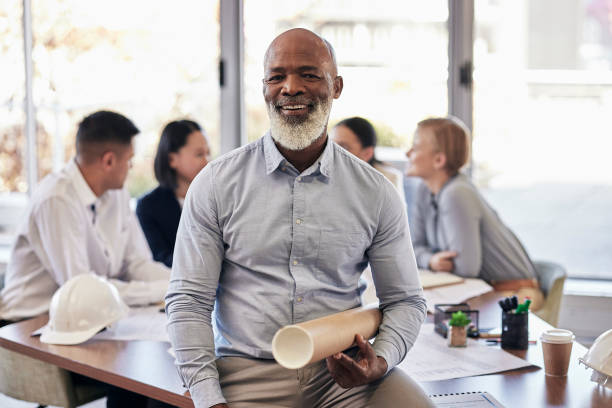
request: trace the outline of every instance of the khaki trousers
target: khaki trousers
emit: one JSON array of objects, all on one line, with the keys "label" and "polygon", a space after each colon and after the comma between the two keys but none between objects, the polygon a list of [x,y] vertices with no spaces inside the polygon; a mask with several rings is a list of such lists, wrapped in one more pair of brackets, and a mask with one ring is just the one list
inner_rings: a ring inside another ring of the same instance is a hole
[{"label": "khaki trousers", "polygon": [[374,408],[399,407],[430,407],[434,406],[417,383],[399,369],[393,369],[384,377],[370,384],[349,389],[343,389],[334,381],[327,369],[325,361],[314,363],[298,370],[285,369],[273,360],[262,360],[237,357],[223,357],[216,361],[222,391],[230,408],[278,407],[297,408],[357,408],[370,407]]}]

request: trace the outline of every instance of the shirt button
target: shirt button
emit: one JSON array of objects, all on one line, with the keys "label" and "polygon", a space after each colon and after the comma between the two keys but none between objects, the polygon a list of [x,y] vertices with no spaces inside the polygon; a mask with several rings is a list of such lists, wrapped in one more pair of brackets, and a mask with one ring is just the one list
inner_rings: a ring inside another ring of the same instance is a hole
[{"label": "shirt button", "polygon": [[297,265],[298,263],[297,259],[296,261],[295,259],[293,262],[293,265]]},{"label": "shirt button", "polygon": [[302,179],[302,177],[297,177],[297,181],[300,182]]},{"label": "shirt button", "polygon": [[303,298],[302,297],[298,297],[297,300],[297,302],[302,302]]},{"label": "shirt button", "polygon": [[298,225],[302,223],[302,220],[301,219],[297,219],[296,221],[296,225],[297,223]]}]

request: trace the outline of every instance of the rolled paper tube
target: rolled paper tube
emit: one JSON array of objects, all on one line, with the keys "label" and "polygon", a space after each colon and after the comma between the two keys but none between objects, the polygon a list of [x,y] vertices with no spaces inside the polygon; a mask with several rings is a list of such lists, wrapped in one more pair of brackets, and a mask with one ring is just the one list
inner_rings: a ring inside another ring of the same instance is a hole
[{"label": "rolled paper tube", "polygon": [[382,321],[382,315],[376,304],[353,309],[297,324],[283,327],[277,331],[272,341],[272,349],[275,360],[282,366],[289,369],[297,369],[347,349],[353,346],[356,334],[362,335],[366,340],[375,336]]}]

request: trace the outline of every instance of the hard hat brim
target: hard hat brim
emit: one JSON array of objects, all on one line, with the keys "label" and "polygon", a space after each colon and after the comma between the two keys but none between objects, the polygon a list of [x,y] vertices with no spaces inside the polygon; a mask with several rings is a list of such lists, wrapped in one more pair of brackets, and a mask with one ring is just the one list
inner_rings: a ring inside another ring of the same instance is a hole
[{"label": "hard hat brim", "polygon": [[43,327],[40,339],[41,342],[49,344],[66,345],[73,345],[82,343],[88,340],[97,334],[101,330],[107,326],[105,325],[100,325],[84,331],[68,332],[62,332],[54,331],[47,325]]}]

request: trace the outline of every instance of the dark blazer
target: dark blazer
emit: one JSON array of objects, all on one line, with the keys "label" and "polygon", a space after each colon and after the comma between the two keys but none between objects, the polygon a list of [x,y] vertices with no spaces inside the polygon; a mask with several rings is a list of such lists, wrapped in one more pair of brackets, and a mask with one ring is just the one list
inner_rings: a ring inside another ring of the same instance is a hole
[{"label": "dark blazer", "polygon": [[173,253],[181,212],[181,207],[172,189],[159,186],[139,199],[137,204],[136,211],[140,224],[145,235],[155,260],[163,263],[169,267],[172,266]]}]

